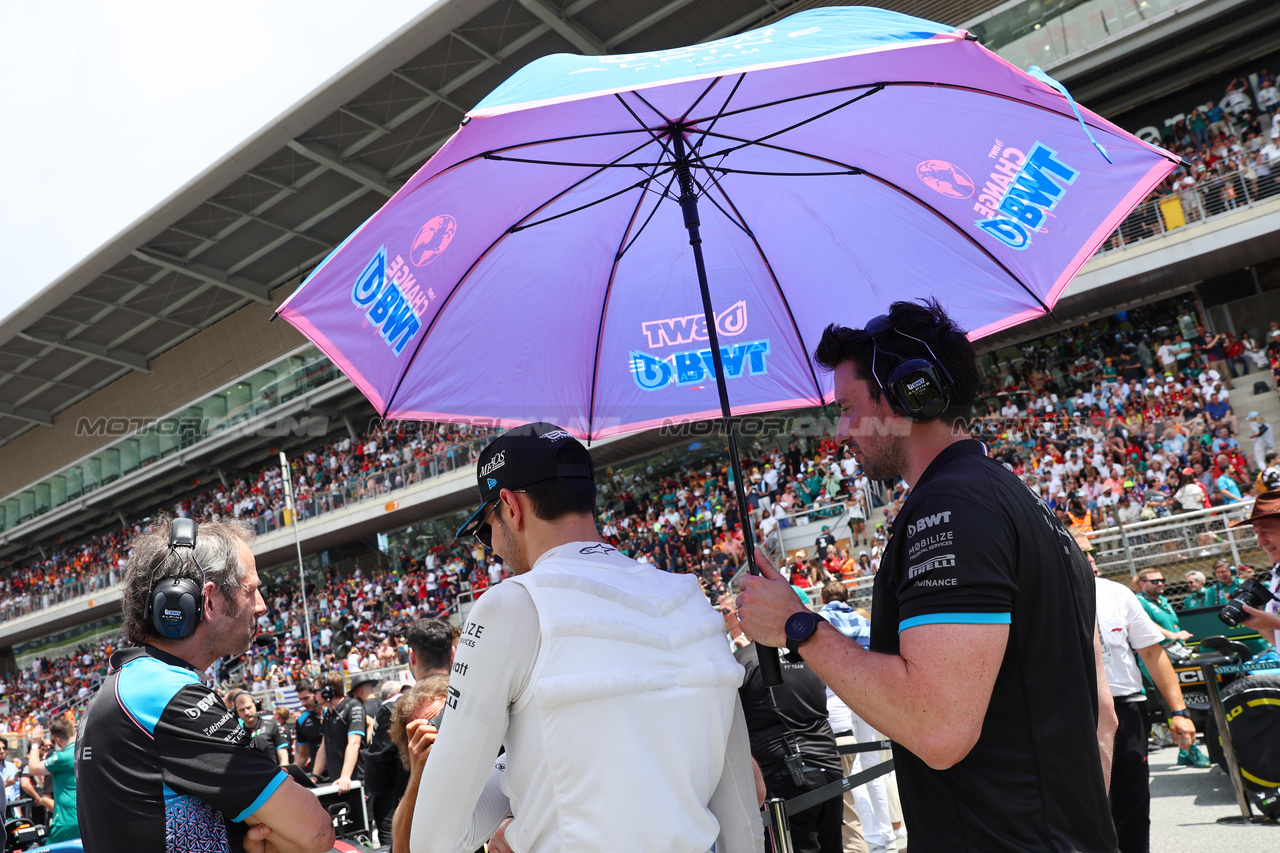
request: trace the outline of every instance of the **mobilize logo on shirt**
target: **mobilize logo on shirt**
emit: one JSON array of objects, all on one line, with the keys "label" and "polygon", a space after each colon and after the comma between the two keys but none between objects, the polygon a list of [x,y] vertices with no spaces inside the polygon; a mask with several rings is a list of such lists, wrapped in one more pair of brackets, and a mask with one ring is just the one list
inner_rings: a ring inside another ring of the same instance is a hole
[{"label": "mobilize logo on shirt", "polygon": [[208,710],[214,703],[218,701],[217,696],[211,693],[200,700],[194,708],[185,709],[184,713],[191,719],[197,719],[200,715]]},{"label": "mobilize logo on shirt", "polygon": [[946,511],[922,517],[918,520],[907,525],[907,537],[913,536],[917,533],[939,524],[950,522],[951,511]]}]

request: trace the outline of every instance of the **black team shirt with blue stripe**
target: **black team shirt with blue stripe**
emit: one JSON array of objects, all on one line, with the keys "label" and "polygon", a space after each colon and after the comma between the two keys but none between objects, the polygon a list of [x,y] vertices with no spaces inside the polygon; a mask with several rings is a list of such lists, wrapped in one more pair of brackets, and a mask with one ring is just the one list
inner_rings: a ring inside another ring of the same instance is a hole
[{"label": "black team shirt with blue stripe", "polygon": [[971,851],[1114,851],[1116,846],[1097,742],[1097,688],[1093,648],[1095,605],[1092,574],[1086,558],[1043,501],[1000,463],[988,458],[981,442],[966,440],[948,446],[927,468],[898,515],[874,587],[870,650],[897,655],[901,632],[936,624],[1009,625],[1009,637],[978,742],[964,759],[945,771],[934,770],[903,747],[894,746],[895,765],[912,853]]},{"label": "black team shirt with blue stripe", "polygon": [[89,705],[76,746],[77,809],[85,853],[238,853],[242,850],[243,820],[257,811],[288,776],[261,752],[250,747],[246,733],[217,695],[200,681],[200,673],[181,659],[149,646],[124,649],[112,655],[110,673]]}]

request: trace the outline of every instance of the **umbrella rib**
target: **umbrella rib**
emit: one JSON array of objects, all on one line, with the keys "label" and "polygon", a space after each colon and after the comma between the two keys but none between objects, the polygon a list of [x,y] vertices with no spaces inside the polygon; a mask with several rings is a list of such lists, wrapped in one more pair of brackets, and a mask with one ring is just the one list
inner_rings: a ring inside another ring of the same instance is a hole
[{"label": "umbrella rib", "polygon": [[664,124],[668,125],[672,123],[671,119],[665,115],[648,101],[638,90],[631,90],[629,93],[639,100],[659,117],[663,120]]},{"label": "umbrella rib", "polygon": [[[753,236],[745,222],[726,211],[714,197],[710,195],[709,190],[705,188],[701,182],[694,178],[695,185],[699,188],[698,198],[705,198],[713,204],[726,218],[730,222],[741,229],[745,233],[749,236]],[[717,183],[717,178],[713,175],[709,175],[713,183]]]},{"label": "umbrella rib", "polygon": [[[717,77],[712,79],[710,83],[680,117],[679,123],[683,124],[687,120],[688,116],[711,91],[720,81],[723,77]],[[741,83],[741,74],[739,80]],[[733,97],[731,92],[730,97]],[[735,91],[737,86],[735,85]]]},{"label": "umbrella rib", "polygon": [[[884,81],[874,84],[866,83],[798,95],[792,97],[739,108],[735,110],[715,114],[714,120],[726,116],[732,116],[807,99],[845,92],[860,88],[934,88],[970,92],[978,95],[1005,100],[1042,111],[1051,113],[1071,122],[1079,121],[1074,115],[1063,113],[1053,107],[1037,103],[1005,93],[994,92],[975,87],[935,81]],[[1083,122],[1097,131],[1115,135],[1111,129],[1091,121]],[[709,115],[701,118],[693,119],[690,123],[695,124],[713,117]]]},{"label": "umbrella rib", "polygon": [[[512,226],[509,231],[513,233],[524,230],[562,218],[603,203],[633,190],[639,189],[647,191],[647,184],[652,181],[652,176],[644,180],[572,209],[538,220],[521,225]],[[676,166],[670,166],[660,171],[663,174],[674,172]],[[594,173],[591,177],[603,170],[603,168]]]},{"label": "umbrella rib", "polygon": [[664,165],[661,163],[622,163],[618,162],[606,163],[573,162],[565,161],[542,160],[529,158],[510,157],[503,155],[485,154],[482,159],[505,162],[510,162],[540,165],[560,166],[603,169],[610,168],[636,168],[645,169]]},{"label": "umbrella rib", "polygon": [[[639,229],[637,230],[635,235],[621,250],[619,254],[619,258],[627,252],[647,227],[649,223],[656,214],[660,206],[661,199],[669,196],[671,185],[676,181],[676,176],[673,171],[665,187],[659,197],[659,201],[654,206]],[[646,192],[654,192],[647,189]]]},{"label": "umbrella rib", "polygon": [[[612,292],[620,261],[625,251],[624,244],[629,245],[627,238],[635,224],[639,212],[647,195],[641,193],[623,235],[611,266],[610,273],[602,303],[600,317],[597,330],[597,338],[593,367],[587,426],[588,442],[593,435],[594,417],[594,409],[598,379],[600,371],[600,359],[604,325]],[[652,217],[652,212],[637,233],[637,238]],[[656,175],[656,168],[650,179]],[[655,204],[654,211],[659,205]]]},{"label": "umbrella rib", "polygon": [[864,175],[904,195],[931,213],[970,243],[1031,296],[1044,310],[1046,314],[1051,313],[1049,306],[1026,284],[992,253],[972,236],[926,201],[900,186],[885,178],[867,170],[821,156],[762,142],[755,143],[725,134],[712,134],[718,137],[733,141],[742,141],[805,158],[835,165],[854,171],[859,175]]},{"label": "umbrella rib", "polygon": [[[781,300],[805,355],[805,362],[815,386],[818,400],[823,400],[825,396],[811,361],[807,345],[781,285],[765,252],[750,227],[746,224],[745,219],[721,183],[715,181],[714,186],[723,196],[725,201],[733,211],[744,231],[752,242],[760,256]],[[708,198],[715,202],[708,192]]]},{"label": "umbrella rib", "polygon": [[[706,129],[700,132],[701,136],[696,144],[690,142],[690,146],[691,150],[700,152],[701,146],[707,137],[707,134],[713,129],[715,125],[725,113],[726,109],[745,79],[746,73],[741,73],[738,78],[721,107],[719,112],[717,112]],[[692,110],[692,106],[689,111],[682,117],[682,122],[687,122],[688,115]]]},{"label": "umbrella rib", "polygon": [[790,177],[823,176],[855,176],[861,174],[863,170],[857,169],[821,172],[777,172],[736,169],[699,163],[694,165],[709,172],[713,171],[728,174],[737,174],[761,176]]},{"label": "umbrella rib", "polygon": [[[741,145],[704,155],[708,157],[724,156],[753,144],[758,144],[770,139],[792,131],[860,101],[885,89],[881,83],[872,89],[842,103],[801,120],[787,127],[777,130],[765,135],[754,141],[748,141]],[[709,128],[704,135],[722,138],[732,138],[713,134]]]},{"label": "umbrella rib", "polygon": [[[430,335],[462,286],[479,264],[509,235],[523,228],[517,223],[527,219],[565,195],[603,172],[603,168],[596,170],[560,190],[521,218],[516,224],[501,232],[485,250],[479,254],[454,285],[422,334],[387,400],[384,417],[391,412],[394,401],[408,374],[410,368]],[[639,148],[620,156],[628,156]]]}]

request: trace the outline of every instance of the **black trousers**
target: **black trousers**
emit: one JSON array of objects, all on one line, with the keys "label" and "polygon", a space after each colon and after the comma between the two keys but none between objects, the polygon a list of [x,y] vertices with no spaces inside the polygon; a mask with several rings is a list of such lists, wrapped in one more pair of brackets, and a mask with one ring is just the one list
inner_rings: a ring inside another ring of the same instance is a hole
[{"label": "black trousers", "polygon": [[1144,711],[1146,703],[1116,702],[1116,711],[1119,721],[1114,748],[1110,793],[1110,806],[1119,844],[1119,853],[1148,853],[1150,830],[1150,801],[1148,755],[1148,728]]},{"label": "black trousers", "polygon": [[[792,841],[795,853],[842,853],[843,799],[841,795],[837,795],[810,808],[789,817]],[[810,774],[811,783],[802,787],[796,787],[789,773],[766,777],[766,789],[770,797],[779,797],[789,800],[800,794],[841,778],[842,774],[838,770],[824,769],[820,780],[817,773]]]}]

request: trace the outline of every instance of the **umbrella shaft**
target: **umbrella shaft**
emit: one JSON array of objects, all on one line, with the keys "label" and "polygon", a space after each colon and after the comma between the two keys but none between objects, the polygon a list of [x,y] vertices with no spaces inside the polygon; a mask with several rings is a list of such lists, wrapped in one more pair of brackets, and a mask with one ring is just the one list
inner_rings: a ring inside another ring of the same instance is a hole
[{"label": "umbrella shaft", "polygon": [[[672,136],[676,157],[676,173],[681,189],[680,203],[694,256],[713,364],[723,423],[743,534],[743,542],[749,572],[754,575],[761,574],[754,560],[755,545],[750,509],[746,497],[744,482],[728,396],[714,312],[710,296],[700,234],[696,192],[690,172],[682,135],[678,129],[673,129]],[[777,649],[761,647],[757,650],[762,681],[767,688],[783,684]]]}]

